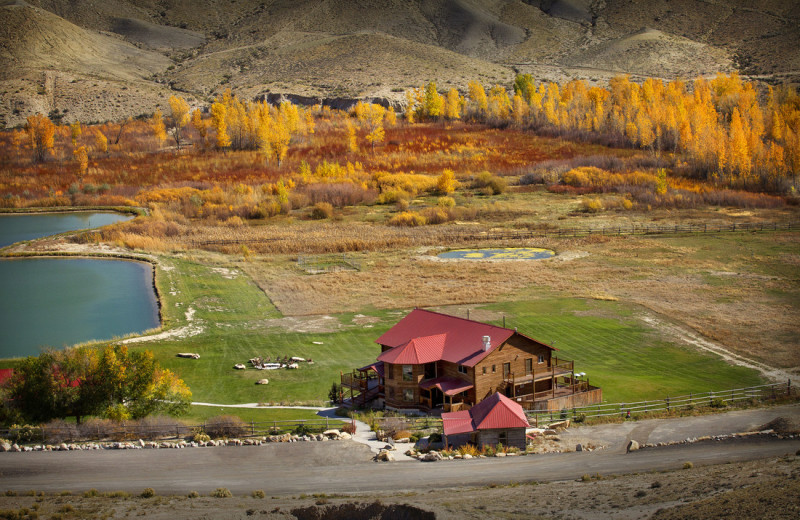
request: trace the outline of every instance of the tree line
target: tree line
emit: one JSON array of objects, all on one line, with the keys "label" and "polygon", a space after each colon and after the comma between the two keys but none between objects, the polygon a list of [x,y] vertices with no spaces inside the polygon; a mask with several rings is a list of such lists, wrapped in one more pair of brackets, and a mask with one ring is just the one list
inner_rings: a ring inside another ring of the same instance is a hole
[{"label": "tree line", "polygon": [[116,420],[135,419],[158,413],[178,415],[186,411],[191,403],[191,393],[186,384],[171,371],[160,367],[150,351],[130,351],[125,345],[110,345],[100,349],[84,347],[45,351],[38,356],[27,357],[14,369],[13,374],[0,390],[3,422],[10,424],[23,422],[38,423],[60,418],[75,417],[78,423],[86,416],[99,416]]}]

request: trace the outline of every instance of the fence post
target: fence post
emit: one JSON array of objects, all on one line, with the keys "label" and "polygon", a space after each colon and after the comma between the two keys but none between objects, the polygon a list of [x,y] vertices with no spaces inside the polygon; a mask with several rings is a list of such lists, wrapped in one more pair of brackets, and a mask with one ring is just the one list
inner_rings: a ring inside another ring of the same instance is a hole
[{"label": "fence post", "polygon": [[670,400],[669,396],[666,397],[666,402],[667,410],[669,413],[670,409]]},{"label": "fence post", "polygon": [[255,422],[253,421],[251,421],[251,436],[255,436]]}]

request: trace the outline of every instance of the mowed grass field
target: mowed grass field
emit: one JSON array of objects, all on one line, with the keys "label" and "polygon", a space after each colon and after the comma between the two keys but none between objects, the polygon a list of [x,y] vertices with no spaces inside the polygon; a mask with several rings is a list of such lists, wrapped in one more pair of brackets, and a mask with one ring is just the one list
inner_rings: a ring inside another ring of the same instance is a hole
[{"label": "mowed grass field", "polygon": [[[384,310],[366,309],[361,313],[282,318],[267,297],[235,263],[217,266],[183,259],[163,258],[167,270],[159,270],[158,283],[165,304],[163,310],[168,328],[197,327],[198,335],[140,343],[133,347],[153,350],[162,365],[177,372],[191,388],[194,401],[224,404],[256,403],[324,405],[332,383],[339,381],[339,373],[373,362],[380,349],[373,341],[411,309]],[[505,316],[507,325],[559,349],[557,356],[575,360],[577,371],[586,372],[591,383],[602,387],[607,402],[626,402],[753,385],[763,382],[756,371],[730,365],[722,359],[667,338],[641,319],[643,308],[620,302],[564,297],[551,292],[529,291],[524,300],[471,306]],[[246,362],[256,356],[296,356],[314,359],[314,364],[301,364],[298,370],[257,371]],[[177,352],[198,352],[199,360],[176,358]],[[225,412],[254,414],[259,412],[233,408]],[[255,385],[260,378],[269,378],[269,385]],[[236,363],[248,365],[247,370],[233,370]],[[187,322],[185,312],[194,309],[191,322]],[[193,410],[193,415],[213,413],[207,411]],[[265,411],[261,417],[272,417]]]}]

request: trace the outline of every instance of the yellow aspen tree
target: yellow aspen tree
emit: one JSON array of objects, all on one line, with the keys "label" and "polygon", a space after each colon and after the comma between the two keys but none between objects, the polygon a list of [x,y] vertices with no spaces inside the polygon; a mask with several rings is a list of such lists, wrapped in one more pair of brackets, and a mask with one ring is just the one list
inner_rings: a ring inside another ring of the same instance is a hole
[{"label": "yellow aspen tree", "polygon": [[383,142],[385,135],[385,131],[383,125],[383,119],[386,111],[383,106],[376,104],[368,104],[363,111],[363,121],[368,130],[368,133],[366,139],[371,145],[373,153],[376,142],[377,143]]},{"label": "yellow aspen tree", "polygon": [[104,133],[100,130],[95,128],[94,133],[95,141],[97,149],[99,152],[107,154],[108,152],[108,140]]},{"label": "yellow aspen tree", "polygon": [[436,83],[432,81],[425,86],[424,95],[423,113],[428,117],[433,118],[437,118],[443,115],[444,107],[444,100],[438,93]]},{"label": "yellow aspen tree", "polygon": [[73,154],[77,162],[78,166],[78,175],[81,179],[88,171],[88,154],[85,146],[80,146],[73,151]]},{"label": "yellow aspen tree", "polygon": [[437,181],[437,190],[439,193],[446,194],[452,193],[455,189],[457,182],[455,178],[454,172],[450,169],[445,169],[440,176]]},{"label": "yellow aspen tree", "polygon": [[652,122],[648,116],[642,111],[640,111],[636,119],[637,137],[637,141],[640,147],[648,147],[652,148],[655,142],[656,134],[655,134]]},{"label": "yellow aspen tree", "polygon": [[313,112],[309,110],[304,111],[306,132],[309,134],[315,134],[315,121]]},{"label": "yellow aspen tree", "polygon": [[455,88],[451,88],[448,92],[445,103],[445,116],[447,119],[454,120],[460,119],[461,115],[461,108],[463,104],[463,99]]},{"label": "yellow aspen tree", "polygon": [[80,122],[76,121],[70,125],[71,133],[71,139],[73,148],[77,148],[77,139],[81,136],[82,130]]},{"label": "yellow aspen tree", "polygon": [[209,130],[212,124],[212,121],[207,119],[203,119],[201,111],[199,109],[195,109],[192,113],[191,120],[192,125],[198,133],[200,140],[200,144],[203,150],[207,149],[209,144],[208,140],[209,134]]},{"label": "yellow aspen tree", "polygon": [[406,102],[405,113],[404,113],[407,123],[411,124],[415,122],[416,110],[416,100],[414,94],[412,90],[408,90],[405,92]]},{"label": "yellow aspen tree", "polygon": [[374,148],[376,143],[384,142],[385,135],[385,131],[381,123],[373,128],[371,132],[366,135],[366,139],[371,145],[374,154]]},{"label": "yellow aspen tree", "polygon": [[34,154],[34,162],[40,162],[44,161],[47,152],[53,149],[54,141],[55,126],[47,116],[38,113],[27,118],[26,130],[28,134],[30,144]]},{"label": "yellow aspen tree", "polygon": [[748,179],[751,169],[751,159],[749,152],[746,132],[738,107],[734,107],[732,112],[729,147],[730,152],[729,161],[730,169],[732,173],[738,173],[744,182]]},{"label": "yellow aspen tree", "polygon": [[348,147],[349,151],[354,153],[358,152],[358,145],[357,141],[356,128],[349,119],[346,122],[347,137]]},{"label": "yellow aspen tree", "polygon": [[385,124],[388,126],[395,126],[397,123],[397,117],[394,108],[390,106],[387,110],[385,117]]},{"label": "yellow aspen tree", "polygon": [[218,102],[214,102],[211,107],[211,111],[212,123],[215,129],[217,147],[221,149],[227,148],[231,145],[231,141],[227,131],[227,126],[226,115],[227,110],[225,104]]},{"label": "yellow aspen tree", "polygon": [[167,139],[166,129],[164,124],[163,117],[162,113],[160,109],[156,109],[151,119],[151,128],[155,137],[162,143]]},{"label": "yellow aspen tree", "polygon": [[488,101],[484,87],[479,83],[475,81],[470,81],[468,84],[468,92],[469,102],[468,104],[470,116],[474,118],[484,117],[488,108]]},{"label": "yellow aspen tree", "polygon": [[189,123],[190,117],[190,108],[188,103],[182,98],[174,95],[169,98],[168,102],[170,106],[171,111],[170,126],[170,130],[179,150],[184,139],[183,138],[182,133],[185,126]]},{"label": "yellow aspen tree", "polygon": [[278,163],[278,167],[280,167],[288,152],[289,145],[291,138],[291,134],[289,130],[287,122],[281,117],[274,119],[272,126],[270,124],[269,139],[273,154]]},{"label": "yellow aspen tree", "polygon": [[27,141],[26,132],[20,130],[16,130],[11,132],[11,139],[12,147],[15,149],[18,160],[22,153]]}]

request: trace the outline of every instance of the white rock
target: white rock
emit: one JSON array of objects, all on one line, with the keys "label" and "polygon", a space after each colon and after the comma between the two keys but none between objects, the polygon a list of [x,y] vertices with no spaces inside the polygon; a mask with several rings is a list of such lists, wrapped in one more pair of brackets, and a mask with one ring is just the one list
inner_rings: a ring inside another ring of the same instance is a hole
[{"label": "white rock", "polygon": [[269,380],[265,378],[266,379],[261,379],[256,382],[255,384],[260,385],[267,385],[269,382]]}]

